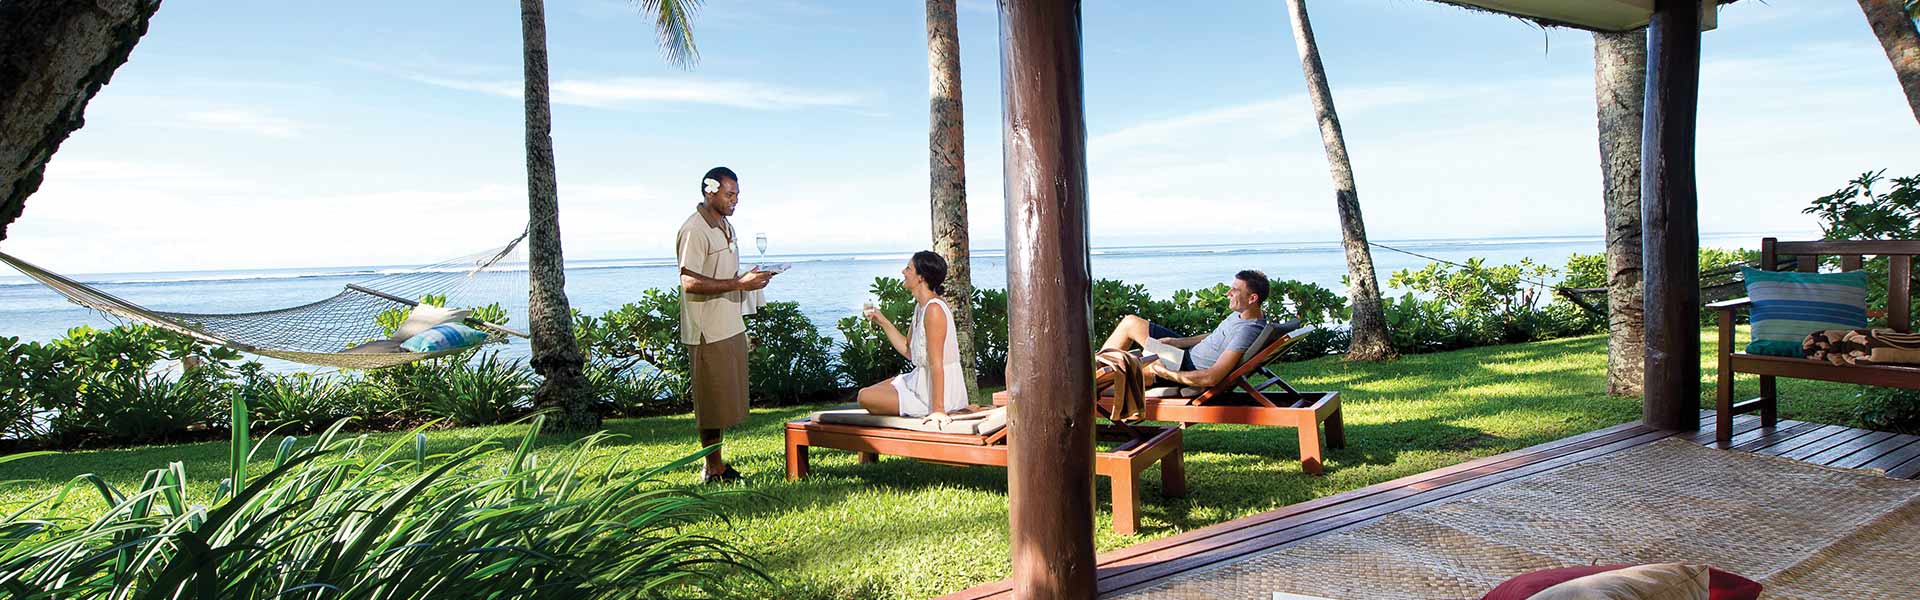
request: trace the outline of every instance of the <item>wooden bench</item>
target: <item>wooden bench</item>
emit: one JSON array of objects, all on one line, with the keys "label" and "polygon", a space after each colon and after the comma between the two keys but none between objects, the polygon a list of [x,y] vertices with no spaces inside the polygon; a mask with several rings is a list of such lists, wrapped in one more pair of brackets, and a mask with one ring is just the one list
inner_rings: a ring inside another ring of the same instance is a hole
[{"label": "wooden bench", "polygon": [[[1736,312],[1751,305],[1749,297],[1710,304],[1708,308],[1718,313],[1718,381],[1716,397],[1716,441],[1722,448],[1730,445],[1735,415],[1759,410],[1763,427],[1774,427],[1778,421],[1776,377],[1785,377],[1875,386],[1920,389],[1920,366],[1880,365],[1834,365],[1824,361],[1801,358],[1755,355],[1735,350],[1734,325]],[[1816,272],[1822,256],[1839,256],[1843,271],[1860,270],[1865,256],[1884,256],[1889,259],[1890,275],[1886,313],[1888,327],[1900,332],[1911,332],[1911,284],[1913,256],[1920,255],[1920,241],[1882,240],[1780,242],[1773,238],[1763,238],[1761,268],[1779,264],[1780,256],[1795,256],[1797,271]],[[1759,374],[1760,396],[1745,401],[1733,402],[1735,373]]]}]

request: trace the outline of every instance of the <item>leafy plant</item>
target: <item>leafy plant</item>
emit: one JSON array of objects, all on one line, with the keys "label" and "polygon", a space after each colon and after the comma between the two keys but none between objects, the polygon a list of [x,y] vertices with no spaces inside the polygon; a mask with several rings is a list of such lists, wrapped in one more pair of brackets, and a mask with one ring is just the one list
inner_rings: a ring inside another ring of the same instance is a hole
[{"label": "leafy plant", "polygon": [[[839,358],[840,376],[845,384],[856,387],[868,385],[905,372],[910,365],[908,360],[895,351],[882,329],[859,315],[840,318],[835,324],[845,340],[840,347]],[[876,307],[904,333],[911,325],[911,318],[914,311],[912,299],[900,279],[881,277],[874,280],[870,292],[876,300]]]},{"label": "leafy plant", "polygon": [[[713,593],[728,574],[745,573],[765,579],[748,556],[728,541],[696,532],[691,526],[726,517],[715,499],[659,483],[657,476],[700,459],[704,451],[653,469],[638,471],[592,455],[595,448],[615,438],[603,432],[587,436],[539,462],[532,451],[541,419],[536,418],[502,468],[481,465],[507,450],[487,441],[446,454],[428,455],[425,436],[418,433],[382,448],[364,437],[342,438],[336,425],[305,448],[289,437],[271,449],[271,469],[250,478],[246,462],[255,453],[242,425],[234,428],[224,480],[212,496],[196,496],[181,462],[149,471],[138,488],[124,491],[89,473],[0,520],[0,584],[12,597],[213,598],[643,597]],[[54,516],[70,494],[98,492],[108,508],[86,520]],[[237,401],[234,420],[243,425],[248,409]]]},{"label": "leafy plant", "polygon": [[1870,429],[1911,434],[1920,433],[1920,390],[1865,386],[1860,386],[1858,395],[1861,422]]},{"label": "leafy plant", "polygon": [[364,392],[361,387],[344,378],[301,372],[283,375],[264,375],[246,385],[247,404],[252,407],[251,420],[268,430],[284,428],[300,432],[318,430],[333,422],[354,415],[363,404],[358,397]]},{"label": "leafy plant", "polygon": [[675,381],[675,386],[682,386],[690,376],[690,364],[685,345],[680,342],[679,329],[681,293],[676,289],[645,289],[640,300],[617,308],[597,318],[576,313],[574,327],[576,341],[590,361],[609,361],[615,371],[624,372],[636,363],[645,363]]},{"label": "leafy plant", "polygon": [[822,336],[794,302],[771,302],[759,308],[755,314],[746,317],[747,332],[754,344],[748,359],[749,389],[757,399],[782,403],[809,400],[824,392],[837,390],[839,381],[828,350],[832,346],[830,338]]},{"label": "leafy plant", "polygon": [[533,373],[518,360],[501,360],[496,352],[489,352],[472,361],[446,361],[429,366],[413,383],[422,386],[414,391],[420,399],[420,411],[429,416],[446,419],[460,425],[480,425],[505,423],[531,410],[531,399],[536,383]]},{"label": "leafy plant", "polygon": [[[1874,187],[1882,181],[1885,170],[1863,174],[1832,194],[1816,199],[1803,212],[1821,218],[1825,240],[1920,240],[1920,175],[1892,178],[1892,189],[1877,194]],[[1868,273],[1868,306],[1884,309],[1887,305],[1888,284],[1891,280],[1887,257],[1874,257],[1864,262],[1861,269]],[[1911,305],[1913,322],[1920,322],[1920,304]],[[1919,287],[1920,277],[1914,277],[1908,289]],[[1829,264],[1838,264],[1838,257],[1825,257]],[[1875,325],[1884,327],[1884,320]]]},{"label": "leafy plant", "polygon": [[974,295],[973,312],[975,327],[973,334],[975,364],[977,376],[983,385],[995,385],[1004,384],[1007,362],[1009,332],[1007,294],[1006,290],[977,288]]},{"label": "leafy plant", "polygon": [[691,406],[685,379],[677,379],[658,371],[640,372],[635,369],[622,369],[606,361],[588,361],[584,372],[596,398],[600,399],[608,411],[619,416],[630,417],[650,416],[688,410]]}]

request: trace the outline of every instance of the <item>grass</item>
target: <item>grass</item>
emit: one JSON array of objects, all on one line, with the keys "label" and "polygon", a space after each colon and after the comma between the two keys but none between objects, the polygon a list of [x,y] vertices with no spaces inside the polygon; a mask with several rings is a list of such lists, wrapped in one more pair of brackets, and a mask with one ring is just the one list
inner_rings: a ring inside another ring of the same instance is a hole
[{"label": "grass", "polygon": [[[1113,535],[1104,499],[1099,505],[1096,546],[1110,550],[1303,501],[1638,419],[1640,401],[1604,395],[1606,337],[1602,335],[1407,357],[1387,364],[1346,363],[1334,358],[1279,365],[1279,373],[1300,388],[1342,392],[1349,446],[1329,453],[1325,477],[1302,474],[1293,429],[1212,425],[1196,426],[1185,433],[1189,496],[1161,498],[1156,468],[1143,476],[1141,534]],[[773,586],[743,580],[739,597],[826,598],[931,596],[1002,578],[1009,570],[1005,469],[951,467],[889,457],[878,464],[857,465],[850,453],[816,449],[810,479],[785,482],[782,424],[818,407],[759,408],[727,438],[726,455],[749,479],[745,494],[729,495],[731,534],[779,581]],[[23,479],[23,484],[0,492],[0,508],[17,507],[59,488],[77,474],[93,472],[120,486],[136,487],[143,472],[178,460],[191,471],[224,465],[226,445],[206,443],[64,453],[0,465],[0,480]],[[628,465],[662,464],[697,449],[691,415],[610,421],[606,429],[624,436],[599,451],[621,454]],[[1782,418],[1854,425],[1853,386],[1781,379]],[[508,425],[432,432],[433,451],[448,451],[483,440],[510,445],[524,427]],[[93,494],[76,494],[58,513],[88,514],[101,508]],[[1703,351],[1703,407],[1711,408],[1715,361]],[[219,476],[202,476],[191,494],[205,502]],[[548,452],[574,438],[551,435],[543,441]],[[1739,393],[1756,394],[1757,379],[1742,379]],[[671,480],[691,484],[698,475],[690,469]],[[372,434],[383,443],[395,434]],[[1711,331],[1702,340],[1711,351]]]}]

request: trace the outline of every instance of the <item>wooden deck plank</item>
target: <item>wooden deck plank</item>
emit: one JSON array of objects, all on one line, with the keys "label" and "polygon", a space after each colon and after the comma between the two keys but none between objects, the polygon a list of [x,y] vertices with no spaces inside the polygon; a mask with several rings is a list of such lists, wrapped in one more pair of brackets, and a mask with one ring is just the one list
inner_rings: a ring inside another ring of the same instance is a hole
[{"label": "wooden deck plank", "polygon": [[[1823,426],[1821,423],[1795,422],[1791,426],[1779,428],[1772,432],[1748,440],[1743,442],[1737,439],[1731,449],[1741,451],[1750,452],[1755,449],[1775,445],[1816,430]],[[1711,441],[1703,445],[1712,445]]]},{"label": "wooden deck plank", "polygon": [[1904,479],[1911,479],[1920,476],[1920,457],[1916,457],[1900,465],[1886,471],[1887,476]]},{"label": "wooden deck plank", "polygon": [[1916,457],[1920,457],[1920,443],[1915,443],[1890,452],[1858,466],[1857,468],[1868,469],[1890,470]]},{"label": "wooden deck plank", "polygon": [[[1363,524],[1399,512],[1671,437],[1714,446],[1714,413],[1704,409],[1699,432],[1666,432],[1628,423],[1292,505],[1102,554],[1096,575],[1103,595],[1137,591],[1172,576],[1304,542],[1314,537]],[[1920,436],[1875,432],[1842,426],[1782,420],[1772,428],[1761,428],[1757,415],[1738,415],[1734,421],[1734,449],[1841,467],[1884,469],[1890,477],[1920,478]],[[1011,589],[1004,580],[949,594],[941,599],[966,600],[1009,597]]]},{"label": "wooden deck plank", "polygon": [[1827,438],[1781,454],[1778,456],[1795,460],[1804,460],[1826,450],[1846,443],[1872,433],[1871,431],[1843,427],[1843,431]]},{"label": "wooden deck plank", "polygon": [[1775,445],[1805,434],[1812,432],[1824,426],[1824,424],[1804,422],[1795,422],[1790,426],[1777,429],[1773,432],[1753,438],[1747,441],[1734,444],[1731,449],[1750,452],[1755,449]]},{"label": "wooden deck plank", "polygon": [[1153,583],[1158,579],[1298,542],[1317,535],[1373,521],[1390,514],[1440,501],[1497,484],[1636,447],[1671,436],[1671,432],[1654,431],[1610,444],[1570,453],[1521,467],[1484,474],[1362,510],[1334,516],[1317,513],[1297,516],[1289,523],[1249,530],[1232,543],[1195,553],[1174,551],[1163,556],[1153,555],[1142,556],[1129,561],[1131,569],[1102,569],[1098,576],[1103,593],[1116,593]]},{"label": "wooden deck plank", "polygon": [[[1098,560],[1104,572],[1124,572],[1126,566],[1146,556],[1191,553],[1228,542],[1223,536],[1248,532],[1250,527],[1268,526],[1297,516],[1325,514],[1318,511],[1349,512],[1383,504],[1462,479],[1469,479],[1549,459],[1561,455],[1647,435],[1654,430],[1632,422],[1553,441],[1522,449],[1409,476],[1338,494],[1291,505],[1237,520],[1221,523],[1102,554]],[[1005,580],[978,586],[943,596],[941,600],[974,600],[1003,597],[1010,592],[1010,585]]]},{"label": "wooden deck plank", "polygon": [[1793,451],[1807,445],[1816,443],[1849,430],[1847,427],[1835,425],[1825,425],[1814,431],[1773,446],[1758,448],[1752,452],[1756,454],[1777,456],[1787,452]]},{"label": "wooden deck plank", "polygon": [[1846,468],[1856,468],[1904,448],[1916,442],[1920,442],[1920,436],[1916,436],[1904,434],[1896,434],[1849,456],[1829,464],[1830,466]]},{"label": "wooden deck plank", "polygon": [[1882,432],[1874,431],[1803,459],[1811,464],[1830,465],[1838,461],[1895,435],[1889,432]]}]

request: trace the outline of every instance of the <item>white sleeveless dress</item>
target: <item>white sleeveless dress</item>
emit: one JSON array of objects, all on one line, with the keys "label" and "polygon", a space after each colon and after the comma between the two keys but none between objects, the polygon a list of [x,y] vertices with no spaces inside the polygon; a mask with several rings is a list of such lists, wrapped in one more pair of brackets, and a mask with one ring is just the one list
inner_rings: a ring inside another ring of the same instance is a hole
[{"label": "white sleeveless dress", "polygon": [[[898,393],[900,415],[912,417],[924,416],[933,412],[929,399],[935,396],[932,386],[931,368],[925,326],[925,305],[916,308],[910,331],[909,347],[912,370],[893,379],[893,385]],[[944,374],[940,397],[944,400],[941,412],[949,412],[963,409],[969,404],[960,357],[956,332],[950,307],[942,299],[933,298],[926,305],[938,303],[948,316],[945,326],[946,332],[942,364],[938,366]]]}]

